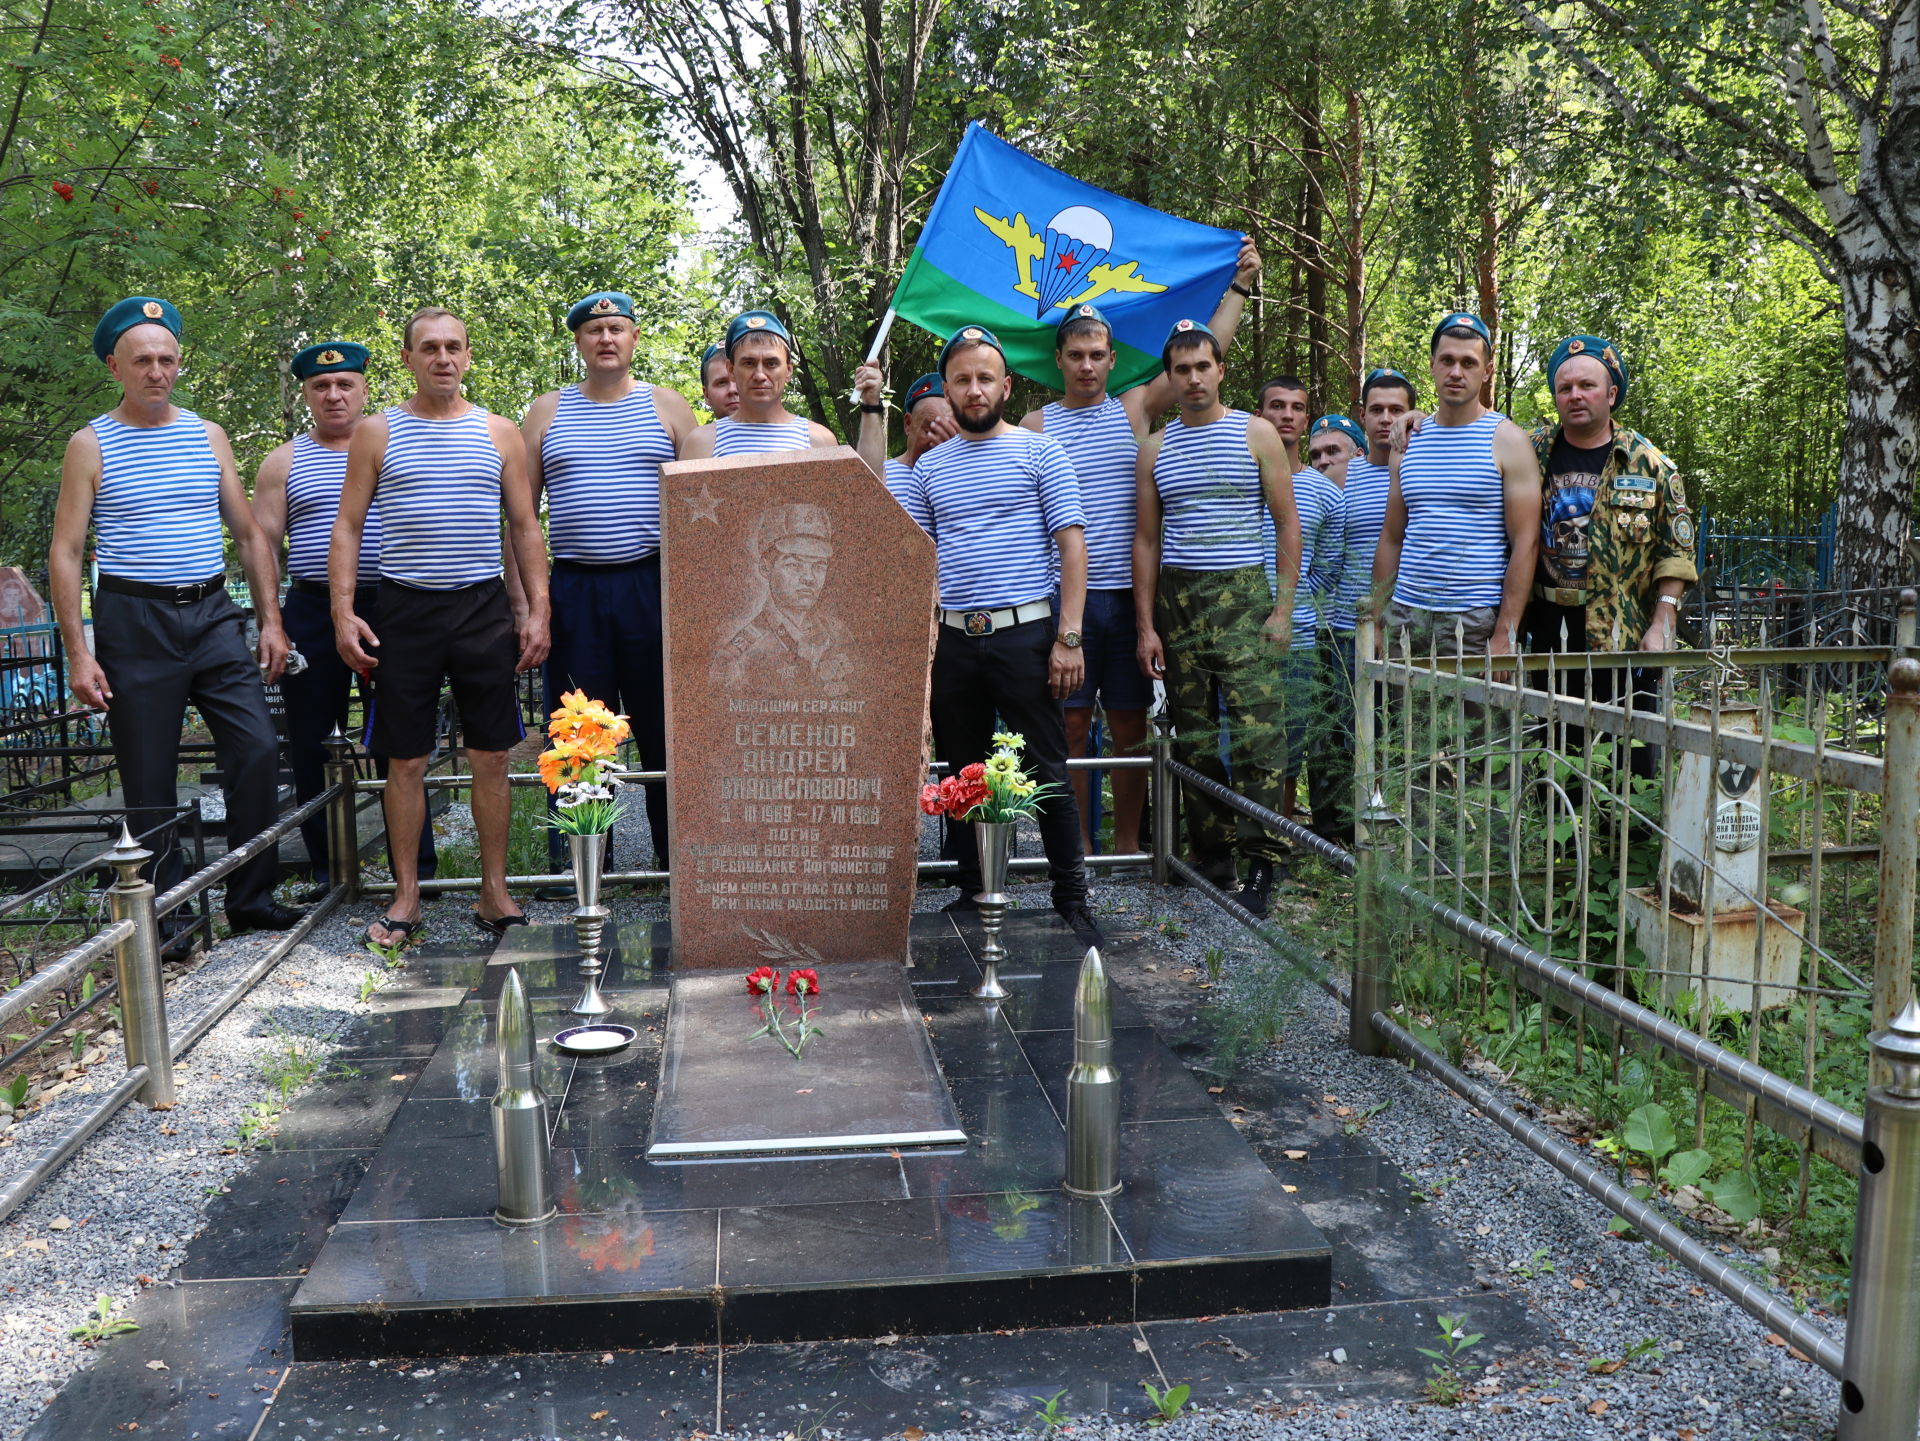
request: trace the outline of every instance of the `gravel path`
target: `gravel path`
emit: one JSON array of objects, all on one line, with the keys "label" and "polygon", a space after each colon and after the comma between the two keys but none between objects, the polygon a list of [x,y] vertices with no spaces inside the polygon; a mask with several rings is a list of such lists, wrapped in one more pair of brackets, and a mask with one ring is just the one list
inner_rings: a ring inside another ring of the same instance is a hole
[{"label": "gravel path", "polygon": [[[1452,1229],[1480,1271],[1525,1296],[1561,1345],[1553,1358],[1503,1365],[1457,1410],[1382,1402],[1271,1401],[1257,1409],[1193,1412],[1153,1433],[1165,1441],[1258,1437],[1647,1437],[1666,1441],[1827,1435],[1838,1389],[1822,1372],[1767,1341],[1763,1329],[1650,1247],[1608,1239],[1605,1212],[1448,1093],[1400,1064],[1356,1058],[1344,1045],[1345,1017],[1319,992],[1305,988],[1294,1001],[1282,1040],[1243,1066],[1309,1080],[1357,1111],[1385,1105],[1366,1125],[1366,1136],[1431,1196],[1431,1213]],[[197,1046],[180,1069],[181,1105],[169,1114],[127,1108],[0,1230],[0,1283],[8,1295],[0,1323],[0,1436],[16,1437],[89,1352],[66,1336],[103,1293],[122,1305],[152,1278],[162,1278],[203,1222],[209,1197],[253,1158],[230,1150],[248,1108],[270,1094],[263,1068],[294,1049],[322,1060],[356,1011],[360,978],[373,966],[356,941],[371,911],[365,902],[321,926]],[[1244,932],[1199,897],[1124,879],[1095,886],[1096,910],[1134,922],[1172,916],[1185,934],[1164,943],[1184,965],[1120,977],[1148,1006],[1194,1006],[1210,947],[1225,952],[1229,968],[1248,952]],[[251,935],[222,943],[202,968],[178,982],[172,1004],[183,1025],[272,941]],[[11,1147],[31,1150],[86,1096],[74,1091],[0,1136],[0,1175]],[[459,935],[469,897],[430,903],[433,935]],[[1074,1438],[1146,1436],[1139,1422],[1077,1419]],[[1311,908],[1296,898],[1280,898],[1275,915],[1304,937],[1315,934]],[[1527,1280],[1508,1269],[1544,1250],[1555,1269]],[[915,909],[938,909],[954,892],[935,887],[921,891]],[[1026,1434],[1004,1429],[946,1433],[970,1441]],[[1045,906],[1044,887],[1018,887],[1022,906]],[[109,1082],[120,1073],[117,1051],[94,1070]],[[564,906],[528,906],[537,920],[560,919]],[[637,861],[645,838],[636,834],[619,845]],[[1608,1375],[1592,1371],[1590,1361],[1625,1361]],[[457,833],[465,816],[453,814],[442,825]]]}]

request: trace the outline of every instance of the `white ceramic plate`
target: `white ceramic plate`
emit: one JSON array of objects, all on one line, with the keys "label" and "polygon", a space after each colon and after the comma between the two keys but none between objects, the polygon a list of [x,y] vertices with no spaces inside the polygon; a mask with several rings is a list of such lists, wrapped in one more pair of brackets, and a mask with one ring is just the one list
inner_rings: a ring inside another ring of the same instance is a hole
[{"label": "white ceramic plate", "polygon": [[633,1043],[637,1034],[632,1028],[612,1023],[573,1027],[559,1032],[553,1039],[553,1044],[563,1052],[580,1055],[604,1055],[623,1049]]}]

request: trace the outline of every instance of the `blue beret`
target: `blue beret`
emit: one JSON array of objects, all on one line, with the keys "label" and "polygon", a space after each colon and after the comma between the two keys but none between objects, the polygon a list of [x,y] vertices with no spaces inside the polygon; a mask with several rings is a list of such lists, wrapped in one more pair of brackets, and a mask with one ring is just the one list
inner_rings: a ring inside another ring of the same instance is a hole
[{"label": "blue beret", "polygon": [[728,325],[724,339],[725,352],[730,359],[740,340],[751,334],[769,334],[778,337],[792,350],[792,338],[790,332],[775,315],[765,310],[752,310],[739,315]]},{"label": "blue beret", "polygon": [[596,292],[576,302],[567,313],[566,323],[570,331],[576,331],[590,319],[615,315],[634,320],[633,300],[627,294],[619,292]]},{"label": "blue beret", "polygon": [[111,355],[119,338],[130,329],[143,324],[158,324],[166,328],[177,338],[182,334],[182,320],[176,308],[166,300],[147,296],[134,296],[123,300],[108,309],[97,324],[93,337],[93,352],[103,362]]},{"label": "blue beret", "polygon": [[1464,328],[1478,335],[1490,349],[1492,344],[1490,330],[1484,320],[1474,313],[1462,311],[1454,311],[1445,315],[1435,327],[1430,340],[1430,352],[1437,349],[1439,340],[1444,331],[1453,328]]},{"label": "blue beret", "polygon": [[1363,397],[1379,384],[1389,382],[1404,384],[1408,390],[1412,391],[1412,382],[1402,371],[1388,367],[1374,367],[1366,372],[1363,382]]},{"label": "blue beret", "polygon": [[1330,432],[1340,433],[1348,437],[1363,455],[1370,448],[1364,432],[1355,421],[1343,414],[1334,413],[1322,416],[1314,421],[1309,432],[1309,441]]},{"label": "blue beret", "polygon": [[301,380],[320,374],[340,371],[365,372],[369,357],[368,348],[354,343],[337,341],[308,346],[297,352],[290,363],[290,370],[294,377]]},{"label": "blue beret", "polygon": [[1106,328],[1110,338],[1112,334],[1112,327],[1106,316],[1096,307],[1090,304],[1081,304],[1072,307],[1057,328],[1057,346],[1064,337],[1064,332],[1067,326],[1077,321],[1088,320],[1095,322]]},{"label": "blue beret", "polygon": [[1579,334],[1563,339],[1552,354],[1547,367],[1547,376],[1550,389],[1554,386],[1558,369],[1568,358],[1579,355],[1587,355],[1600,361],[1609,374],[1617,390],[1614,402],[1614,409],[1626,399],[1629,382],[1629,371],[1617,347],[1604,338],[1588,334]]},{"label": "blue beret", "polygon": [[944,381],[939,373],[928,373],[917,378],[902,391],[898,403],[903,413],[910,412],[914,404],[926,397],[944,397]]},{"label": "blue beret", "polygon": [[1209,326],[1204,323],[1189,319],[1181,319],[1173,325],[1163,345],[1161,356],[1163,368],[1167,365],[1169,354],[1174,341],[1192,335],[1202,335],[1214,341],[1214,354],[1219,355],[1223,350]]},{"label": "blue beret", "polygon": [[1006,355],[1004,347],[992,331],[980,326],[970,325],[956,330],[940,351],[937,364],[938,372],[943,378],[948,359],[956,349],[963,346],[986,345],[1001,353],[1004,362]]},{"label": "blue beret", "polygon": [[718,356],[724,358],[726,353],[723,344],[716,342],[707,346],[703,354],[700,367],[703,385],[705,381],[707,368],[712,360]]}]

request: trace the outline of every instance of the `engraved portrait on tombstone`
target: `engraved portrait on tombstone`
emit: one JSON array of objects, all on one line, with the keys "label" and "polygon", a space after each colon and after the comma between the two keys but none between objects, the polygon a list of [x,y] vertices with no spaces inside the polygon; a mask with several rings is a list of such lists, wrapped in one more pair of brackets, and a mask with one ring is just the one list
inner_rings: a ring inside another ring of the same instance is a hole
[{"label": "engraved portrait on tombstone", "polygon": [[753,522],[745,554],[754,583],[752,610],[742,622],[727,625],[711,661],[712,678],[732,694],[783,689],[838,697],[850,692],[857,665],[851,634],[828,597],[833,546],[832,524],[826,510],[812,503],[766,507]]}]

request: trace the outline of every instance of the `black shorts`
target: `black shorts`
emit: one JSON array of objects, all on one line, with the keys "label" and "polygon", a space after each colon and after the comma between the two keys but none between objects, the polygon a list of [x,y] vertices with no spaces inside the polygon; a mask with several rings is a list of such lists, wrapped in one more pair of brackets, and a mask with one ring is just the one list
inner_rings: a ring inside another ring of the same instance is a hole
[{"label": "black shorts", "polygon": [[420,589],[383,578],[380,583],[377,664],[372,677],[373,703],[367,738],[373,750],[398,760],[430,755],[435,741],[435,721],[442,684],[450,686],[459,714],[464,745],[478,751],[506,751],[524,737],[515,686],[518,639],[504,583],[498,579],[452,590]]}]

